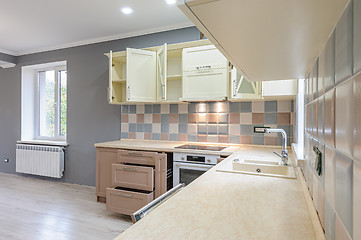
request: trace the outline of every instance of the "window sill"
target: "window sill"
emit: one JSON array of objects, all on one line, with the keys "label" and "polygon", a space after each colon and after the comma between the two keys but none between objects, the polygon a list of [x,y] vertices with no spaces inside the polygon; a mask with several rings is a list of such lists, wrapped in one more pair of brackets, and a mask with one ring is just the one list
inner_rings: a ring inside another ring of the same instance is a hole
[{"label": "window sill", "polygon": [[57,141],[38,140],[19,140],[21,141],[17,141],[17,143],[30,144],[44,145],[61,146],[65,147],[69,145],[67,142]]}]

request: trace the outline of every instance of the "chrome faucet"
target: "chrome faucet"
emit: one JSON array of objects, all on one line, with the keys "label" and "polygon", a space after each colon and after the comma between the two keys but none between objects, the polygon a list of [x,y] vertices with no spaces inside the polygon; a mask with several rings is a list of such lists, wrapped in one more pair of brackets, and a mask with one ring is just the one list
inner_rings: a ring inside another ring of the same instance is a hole
[{"label": "chrome faucet", "polygon": [[281,157],[281,164],[284,165],[288,165],[288,159],[287,142],[287,133],[282,129],[278,129],[266,128],[265,131],[265,133],[281,133],[283,138],[283,141],[281,154],[274,152],[274,153],[280,157]]}]

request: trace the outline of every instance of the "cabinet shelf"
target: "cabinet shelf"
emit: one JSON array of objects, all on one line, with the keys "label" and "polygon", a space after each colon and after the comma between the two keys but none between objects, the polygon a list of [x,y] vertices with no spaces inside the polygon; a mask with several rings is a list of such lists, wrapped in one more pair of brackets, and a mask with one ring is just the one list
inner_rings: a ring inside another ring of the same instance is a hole
[{"label": "cabinet shelf", "polygon": [[113,82],[111,83],[125,83],[126,81],[126,79],[116,79],[111,81]]},{"label": "cabinet shelf", "polygon": [[171,75],[167,76],[167,80],[171,81],[172,80],[181,80],[182,79],[182,75],[178,74],[180,75]]}]

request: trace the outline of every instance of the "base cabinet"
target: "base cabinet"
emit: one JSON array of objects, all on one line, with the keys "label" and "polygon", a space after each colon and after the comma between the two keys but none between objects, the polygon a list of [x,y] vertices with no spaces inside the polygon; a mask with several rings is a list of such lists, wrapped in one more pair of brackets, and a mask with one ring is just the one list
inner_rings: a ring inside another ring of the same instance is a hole
[{"label": "base cabinet", "polygon": [[124,214],[131,214],[147,204],[167,191],[167,154],[154,152],[126,150],[120,149],[97,147],[96,150],[96,193],[98,201],[106,202],[107,206],[107,210]]},{"label": "base cabinet", "polygon": [[118,151],[117,149],[105,148],[96,148],[96,191],[97,201],[101,201],[103,202],[105,201],[106,193],[106,189],[111,187],[112,185],[112,177],[110,173],[111,173],[112,169],[112,164],[118,163],[117,162],[118,155]]}]

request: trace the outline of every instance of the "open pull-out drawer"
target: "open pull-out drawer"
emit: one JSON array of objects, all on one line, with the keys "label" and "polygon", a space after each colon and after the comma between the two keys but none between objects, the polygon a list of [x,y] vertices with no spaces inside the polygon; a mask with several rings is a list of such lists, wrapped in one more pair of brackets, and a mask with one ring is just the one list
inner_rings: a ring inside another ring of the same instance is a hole
[{"label": "open pull-out drawer", "polygon": [[132,214],[146,205],[154,199],[154,192],[136,191],[125,190],[120,188],[106,188],[106,207],[108,211],[110,211],[128,215]]},{"label": "open pull-out drawer", "polygon": [[118,164],[112,164],[112,185],[115,187],[120,187],[136,189],[138,190],[153,191],[154,187],[154,169],[151,167],[138,166],[134,165]]}]

